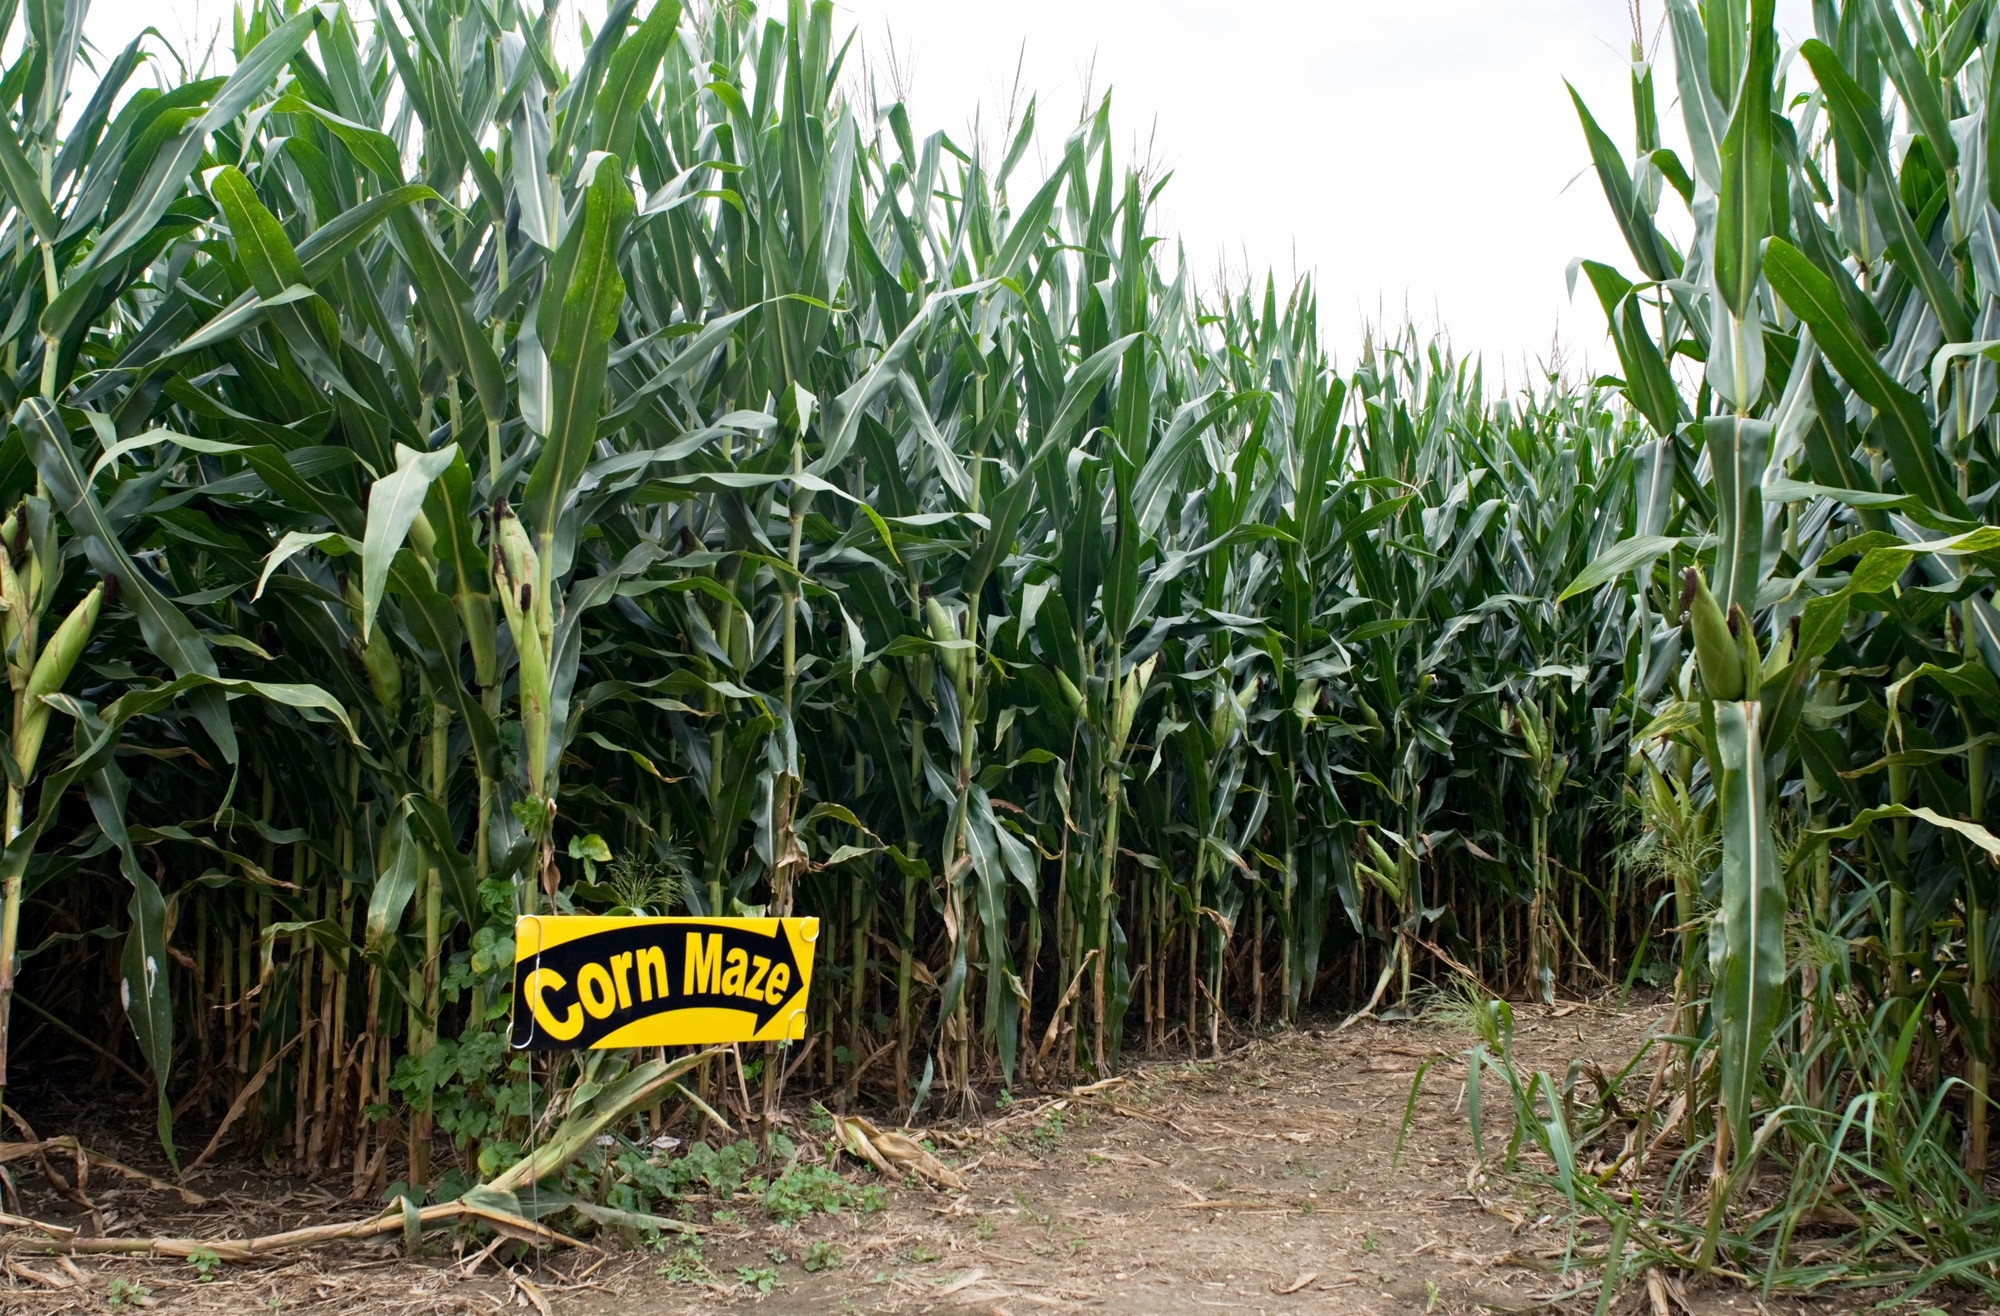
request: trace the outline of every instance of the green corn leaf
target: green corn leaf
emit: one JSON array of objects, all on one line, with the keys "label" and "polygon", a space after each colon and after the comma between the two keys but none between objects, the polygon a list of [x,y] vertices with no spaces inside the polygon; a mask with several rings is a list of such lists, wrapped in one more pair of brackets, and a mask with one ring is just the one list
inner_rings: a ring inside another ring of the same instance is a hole
[{"label": "green corn leaf", "polygon": [[1753,0],[1750,21],[1750,39],[1741,81],[1719,155],[1722,176],[1717,205],[1714,242],[1715,276],[1724,301],[1738,320],[1750,319],[1760,270],[1761,245],[1769,230],[1774,163],[1771,105],[1775,41],[1771,26],[1774,0]]},{"label": "green corn leaf", "polygon": [[[44,399],[32,398],[22,402],[14,419],[26,440],[35,465],[47,485],[51,499],[84,543],[85,555],[100,577],[120,580],[122,604],[136,614],[147,647],[181,677],[217,676],[217,669],[208,646],[182,612],[166,599],[138,568],[116,534],[85,477],[56,408]],[[228,761],[236,760],[238,742],[220,694],[212,690],[201,690],[190,700],[201,723]]]},{"label": "green corn leaf", "polygon": [[1719,542],[1713,571],[1712,590],[1725,612],[1734,604],[1753,612],[1762,579],[1763,518],[1762,511],[1762,481],[1770,450],[1772,422],[1714,415],[1703,422],[1703,435],[1709,454],[1719,512]]},{"label": "green corn leaf", "polygon": [[1868,10],[1881,37],[1887,71],[1911,116],[1947,169],[1955,168],[1958,163],[1957,145],[1937,82],[1918,51],[1914,48],[1891,0],[1867,0]]},{"label": "green corn leaf", "polygon": [[1024,207],[1015,215],[988,268],[989,277],[999,280],[1014,280],[1042,241],[1070,167],[1081,162],[1084,133],[1080,130],[1065,143],[1064,165],[1053,170],[1042,186]]},{"label": "green corn leaf", "polygon": [[279,98],[273,107],[277,112],[309,116],[323,125],[343,144],[359,163],[376,175],[383,183],[393,186],[402,185],[404,178],[401,155],[394,140],[388,134],[342,117],[295,94],[288,94]]},{"label": "green corn leaf", "polygon": [[398,927],[415,892],[423,857],[422,847],[409,832],[406,799],[404,808],[393,813],[384,828],[378,847],[378,871],[366,911],[364,953],[374,960],[384,954],[391,936]]},{"label": "green corn leaf", "polygon": [[1784,1013],[1787,978],[1784,944],[1786,890],[1771,832],[1758,703],[1722,700],[1715,705],[1715,734],[1721,769],[1717,793],[1721,812],[1722,896],[1710,942],[1723,1105],[1735,1135],[1733,1143],[1739,1156],[1749,1151],[1753,1097],[1763,1084],[1762,1071],[1777,1023]]},{"label": "green corn leaf", "polygon": [[1625,378],[1625,394],[1661,434],[1670,434],[1678,427],[1682,408],[1671,373],[1645,324],[1642,304],[1635,295],[1636,288],[1610,267],[1599,262],[1585,261],[1579,263],[1600,299]]},{"label": "green corn leaf", "polygon": [[[1016,530],[1028,510],[1034,487],[1032,479],[1022,476],[1015,479],[1006,487],[988,512],[989,526],[966,563],[963,579],[965,598],[977,601],[994,567],[1012,548]],[[884,525],[884,541],[889,538]]]},{"label": "green corn leaf", "polygon": [[363,644],[368,641],[392,564],[424,504],[432,484],[460,455],[456,447],[421,453],[398,444],[396,470],[377,479],[371,486],[362,548],[363,598],[361,632]]},{"label": "green corn leaf", "polygon": [[1877,424],[1903,490],[1922,499],[1930,507],[1956,519],[1968,519],[1968,509],[1938,468],[1930,423],[1920,399],[1896,382],[1874,357],[1849,318],[1833,284],[1803,254],[1780,238],[1772,238],[1765,249],[1765,272],[1774,291],[1812,331],[1814,342],[1849,386],[1879,412]]},{"label": "green corn leaf", "polygon": [[[117,743],[119,729],[133,710],[107,709],[107,721],[100,721],[80,705],[70,704],[68,710],[78,717],[79,754],[46,785],[36,831],[53,815],[52,788],[56,793],[81,776],[94,822],[120,854],[120,871],[134,891],[127,907],[128,927],[120,958],[120,999],[155,1082],[157,1135],[170,1163],[177,1165],[168,1083],[172,1068],[174,1021],[164,895],[139,862],[125,821],[130,782],[108,750]],[[81,745],[85,734],[94,737],[88,748]],[[15,862],[15,847],[9,846],[8,862]]]},{"label": "green corn leaf", "polygon": [[1621,541],[1603,554],[1594,558],[1558,596],[1558,602],[1592,592],[1605,583],[1629,571],[1650,569],[1652,563],[1682,542],[1679,536],[1644,535]]},{"label": "green corn leaf", "polygon": [[678,0],[656,0],[651,11],[637,29],[623,39],[609,59],[603,84],[596,96],[590,127],[590,149],[606,152],[620,160],[630,160],[641,114],[658,68],[674,39],[681,12]]},{"label": "green corn leaf", "polygon": [[290,558],[309,548],[320,547],[331,541],[344,541],[346,537],[335,531],[310,532],[300,531],[287,531],[266,557],[252,596],[253,603],[262,596],[272,574]]},{"label": "green corn leaf", "polygon": [[382,193],[348,210],[316,229],[297,245],[297,254],[304,268],[306,280],[315,284],[328,276],[395,211],[426,201],[440,200],[435,190],[420,184],[407,184]]},{"label": "green corn leaf", "polygon": [[21,212],[42,242],[51,244],[57,241],[61,224],[43,193],[36,169],[29,162],[11,132],[0,132],[0,185],[4,185],[7,197]]},{"label": "green corn leaf", "polygon": [[[1992,130],[1992,120],[1988,118],[1986,131],[1982,132],[1987,188],[1987,200],[2000,207],[2000,133]],[[1984,104],[1988,106],[2000,104],[1994,97],[2000,94],[2000,61],[1989,57],[1985,61]]]},{"label": "green corn leaf", "polygon": [[[1156,533],[1168,508],[1169,499],[1183,474],[1188,459],[1198,448],[1202,436],[1244,399],[1241,395],[1225,395],[1216,391],[1186,403],[1177,410],[1160,442],[1152,447],[1133,483],[1132,503],[1140,525],[1148,535]],[[1302,501],[1312,498],[1312,490],[1301,490]]]},{"label": "green corn leaf", "polygon": [[[550,159],[551,171],[567,174],[571,170],[573,158],[591,120],[586,108],[596,96],[613,53],[619,46],[636,5],[636,0],[612,0],[578,70],[557,98],[556,107],[561,113],[560,135]],[[737,91],[729,81],[710,84],[719,97],[734,97]],[[770,92],[775,78],[759,78],[758,86],[767,96]]]},{"label": "green corn leaf", "polygon": [[496,351],[473,311],[471,289],[440,248],[431,228],[416,212],[398,206],[387,214],[391,229],[433,342],[454,368],[470,376],[476,397],[490,425],[504,420],[507,407],[505,381]]},{"label": "green corn leaf", "polygon": [[267,317],[279,327],[289,347],[329,382],[345,386],[344,378],[327,351],[339,338],[339,326],[330,307],[317,298],[285,297],[292,289],[307,285],[304,267],[279,223],[257,197],[247,178],[234,167],[223,167],[210,178],[209,188],[228,220],[239,261],[250,276]]},{"label": "green corn leaf", "polygon": [[1868,177],[1867,194],[1878,215],[1885,216],[1893,233],[1887,245],[1889,253],[1897,266],[1922,290],[1925,300],[1937,316],[1947,338],[1952,341],[1963,341],[1973,336],[1970,321],[1957,292],[1931,254],[1928,244],[1886,173],[1878,173]]},{"label": "green corn leaf", "polygon": [[1979,824],[1947,817],[1927,808],[1893,804],[1864,809],[1853,820],[1841,827],[1815,830],[1810,835],[1828,840],[1851,839],[1859,836],[1877,822],[1904,819],[1926,822],[1933,826],[1954,832],[1996,859],[2000,861],[2000,839]]},{"label": "green corn leaf", "polygon": [[933,319],[957,301],[987,291],[993,284],[985,280],[932,294],[895,339],[849,387],[838,395],[828,410],[824,448],[808,469],[819,477],[838,468],[852,450],[866,409],[885,389],[895,383],[931,329]]},{"label": "green corn leaf", "polygon": [[500,776],[500,749],[493,721],[468,689],[460,676],[459,657],[466,635],[451,600],[439,591],[430,578],[430,572],[408,549],[395,556],[390,571],[391,585],[404,601],[403,622],[417,639],[419,655],[431,683],[433,696],[450,708],[467,731],[481,774],[490,779]]},{"label": "green corn leaf", "polygon": [[[324,16],[318,7],[305,9],[270,32],[251,51],[212,98],[207,110],[177,136],[165,144],[147,167],[141,183],[122,211],[108,222],[87,259],[85,269],[100,269],[142,240],[176,199],[203,153],[208,136],[233,121],[264,91],[303,45]],[[68,326],[66,320],[58,326],[45,326],[45,331],[56,337]]]},{"label": "green corn leaf", "polygon": [[525,494],[526,520],[546,543],[553,539],[556,523],[587,463],[596,438],[610,342],[627,289],[618,269],[619,248],[636,207],[616,157],[602,156],[582,202],[583,214],[551,261],[538,315],[538,327],[549,356],[553,377],[552,409],[548,435]]},{"label": "green corn leaf", "polygon": [[134,891],[127,907],[128,929],[120,959],[120,992],[141,1051],[155,1077],[156,1134],[171,1164],[177,1164],[168,1082],[172,1064],[174,1026],[165,923],[166,902],[155,881],[140,868],[120,819],[112,826],[106,826],[109,809],[98,809],[99,800],[109,793],[93,786],[89,793],[97,822],[121,849],[121,870]]},{"label": "green corn leaf", "polygon": [[1567,87],[1582,125],[1597,176],[1630,250],[1648,279],[1666,280],[1678,274],[1678,263],[1660,236],[1651,215],[1642,204],[1620,152],[1606,133],[1600,128],[1574,87]]},{"label": "green corn leaf", "polygon": [[451,909],[469,926],[477,924],[485,917],[471,865],[456,848],[454,824],[438,802],[422,794],[411,794],[406,801],[409,809],[407,826],[412,840],[420,840],[423,857],[437,865]]},{"label": "green corn leaf", "polygon": [[1835,129],[1837,146],[1844,153],[1852,153],[1857,174],[1864,176],[1885,167],[1889,157],[1888,140],[1877,101],[1856,82],[1834,50],[1817,39],[1807,39],[1799,48],[1822,92]]},{"label": "green corn leaf", "polygon": [[1815,483],[1778,478],[1766,479],[1763,492],[1774,502],[1801,502],[1819,498],[1829,498],[1858,510],[1893,510],[1901,512],[1920,525],[1944,533],[1960,533],[1975,528],[1975,523],[1940,514],[1915,495],[1837,488]]},{"label": "green corn leaf", "polygon": [[1573,1142],[1564,1108],[1554,1083],[1546,1072],[1538,1072],[1535,1077],[1535,1090],[1548,1109],[1548,1116],[1540,1121],[1545,1147],[1556,1167],[1558,1188],[1575,1203],[1577,1171]]},{"label": "green corn leaf", "polygon": [[1667,11],[1674,45],[1677,82],[1696,175],[1717,193],[1723,185],[1718,150],[1726,131],[1724,111],[1707,76],[1709,45],[1700,14],[1691,0],[1667,0]]}]

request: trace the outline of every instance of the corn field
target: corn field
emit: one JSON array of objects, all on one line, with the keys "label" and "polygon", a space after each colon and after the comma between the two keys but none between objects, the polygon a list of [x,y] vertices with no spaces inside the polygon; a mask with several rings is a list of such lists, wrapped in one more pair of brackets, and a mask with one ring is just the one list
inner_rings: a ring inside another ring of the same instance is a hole
[{"label": "corn field", "polygon": [[[1630,153],[1578,102],[1589,152],[1639,277],[1580,263],[1609,321],[1618,375],[1498,389],[1440,345],[1377,335],[1348,369],[1328,356],[1310,283],[1201,289],[1151,221],[1163,179],[1118,160],[1108,98],[1043,159],[1033,101],[989,140],[918,134],[820,3],[613,4],[566,68],[551,7],[438,0],[241,8],[224,77],[148,38],[86,60],[82,3],[7,4],[0,356],[0,603],[11,700],[0,950],[0,1082],[39,1070],[151,1089],[161,1143],[220,1125],[248,1151],[377,1192],[393,1174],[441,1193],[492,1175],[527,1145],[533,1096],[577,1070],[505,1051],[514,918],[537,911],[817,914],[824,929],[809,1039],[759,1061],[766,1108],[784,1090],[932,1115],[975,1112],[1005,1089],[1108,1075],[1129,1050],[1209,1056],[1312,1005],[1405,1018],[1452,983],[1484,1004],[1468,1085],[1498,1074],[1564,1189],[1636,1246],[1809,1284],[1889,1260],[1901,1273],[1993,1285],[1987,1139],[1995,839],[1983,826],[2000,654],[1988,502],[1999,479],[2000,141],[1982,117],[2000,68],[1990,0],[1818,0],[1815,38],[1781,61],[1768,0],[1667,5],[1686,157],[1664,145],[1646,32],[1635,42]],[[1635,1144],[1598,1176],[1570,1156],[1617,1105],[1510,1067],[1507,1002],[1630,989],[1643,980],[1678,1003]],[[1790,1229],[1830,1203],[1856,1223],[1840,1261],[1799,1261]],[[1796,1167],[1785,1211],[1745,1218],[1730,1202],[1773,1155]],[[1676,1133],[1674,1168],[1644,1207],[1629,1184],[1661,1129]]]}]

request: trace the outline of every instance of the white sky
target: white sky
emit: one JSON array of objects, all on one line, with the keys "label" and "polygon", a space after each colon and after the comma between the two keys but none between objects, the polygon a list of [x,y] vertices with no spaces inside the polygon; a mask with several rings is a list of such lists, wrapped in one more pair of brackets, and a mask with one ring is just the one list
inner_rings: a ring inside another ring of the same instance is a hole
[{"label": "white sky", "polygon": [[[1296,271],[1316,278],[1327,345],[1349,362],[1366,324],[1414,320],[1515,379],[1559,340],[1571,365],[1611,360],[1600,315],[1586,285],[1567,295],[1564,270],[1578,255],[1632,265],[1602,197],[1563,80],[1572,81],[1621,149],[1632,141],[1627,57],[1633,28],[1627,0],[1015,0],[836,0],[836,28],[858,32],[856,47],[887,94],[892,56],[919,134],[940,128],[963,140],[980,114],[995,157],[1018,67],[1023,95],[1036,94],[1042,160],[1050,160],[1074,122],[1086,90],[1111,93],[1119,147],[1173,173],[1158,215],[1159,230],[1180,236],[1203,287],[1224,267],[1233,283],[1271,268],[1285,285]],[[99,46],[115,50],[149,22],[178,45],[229,20],[230,0],[95,0],[87,29]],[[1669,42],[1661,40],[1655,85],[1670,144],[1679,137]],[[1780,40],[1787,49],[1811,33],[1808,0],[1778,0]],[[1648,43],[1659,31],[1662,0],[1642,0]]]},{"label": "white sky", "polygon": [[[1233,280],[1275,269],[1282,287],[1294,270],[1315,276],[1326,343],[1348,363],[1367,323],[1444,327],[1455,347],[1518,379],[1523,360],[1546,360],[1559,333],[1571,360],[1613,361],[1596,301],[1582,279],[1572,304],[1564,271],[1578,255],[1633,268],[1593,172],[1563,79],[1571,81],[1622,150],[1632,142],[1628,60],[1632,28],[1627,0],[1018,0],[999,5],[924,0],[835,0],[859,32],[880,82],[892,47],[907,80],[914,123],[961,131],[984,105],[989,142],[997,140],[1018,64],[1024,88],[1039,95],[1038,134],[1051,157],[1074,122],[1085,87],[1111,91],[1120,144],[1174,171],[1160,204],[1162,228],[1184,238],[1191,267],[1208,287],[1221,261]],[[1670,45],[1659,28],[1662,0],[1642,0],[1648,44],[1662,35],[1655,89],[1670,144],[1679,137]],[[1778,0],[1780,43],[1787,48],[1812,34],[1808,0]]]}]

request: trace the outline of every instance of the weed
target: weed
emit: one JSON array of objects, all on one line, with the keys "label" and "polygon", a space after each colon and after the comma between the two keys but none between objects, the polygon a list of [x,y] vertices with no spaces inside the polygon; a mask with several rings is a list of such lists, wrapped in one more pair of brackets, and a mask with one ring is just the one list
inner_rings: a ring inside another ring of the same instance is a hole
[{"label": "weed", "polygon": [[736,1271],[739,1282],[761,1294],[769,1294],[779,1283],[777,1271],[773,1268],[763,1267],[739,1266]]},{"label": "weed", "polygon": [[204,1247],[197,1247],[190,1254],[187,1260],[189,1266],[195,1271],[198,1282],[210,1282],[221,1264],[219,1256],[211,1249]]},{"label": "weed", "polygon": [[670,1259],[658,1268],[656,1273],[673,1284],[711,1285],[718,1279],[712,1270],[705,1264],[699,1239],[689,1239],[676,1249]]},{"label": "weed", "polygon": [[810,1244],[801,1258],[801,1264],[806,1271],[814,1273],[834,1269],[841,1264],[844,1254],[839,1246],[827,1240],[816,1240]]},{"label": "weed", "polygon": [[763,1191],[763,1203],[766,1214],[781,1224],[793,1225],[818,1211],[834,1216],[845,1208],[856,1208],[867,1213],[878,1211],[886,1204],[886,1194],[879,1185],[853,1185],[825,1165],[795,1165],[770,1183]]},{"label": "weed", "polygon": [[1014,1199],[1017,1206],[1022,1213],[1037,1224],[1047,1227],[1051,1225],[1052,1218],[1050,1214],[1037,1211],[1017,1190],[1014,1194]]},{"label": "weed", "polygon": [[109,1284],[106,1297],[107,1305],[120,1308],[128,1303],[141,1306],[150,1296],[150,1289],[140,1282],[114,1277]]}]

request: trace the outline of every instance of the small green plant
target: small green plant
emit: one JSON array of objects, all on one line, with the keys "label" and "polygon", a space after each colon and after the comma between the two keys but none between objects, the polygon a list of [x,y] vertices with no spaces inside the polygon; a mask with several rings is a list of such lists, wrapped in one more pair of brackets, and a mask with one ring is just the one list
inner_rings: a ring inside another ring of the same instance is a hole
[{"label": "small green plant", "polygon": [[763,1204],[767,1215],[781,1224],[794,1225],[818,1211],[834,1216],[847,1207],[871,1213],[880,1210],[886,1201],[886,1194],[878,1184],[855,1186],[825,1165],[795,1165],[770,1182],[763,1190]]},{"label": "small green plant", "polygon": [[831,1270],[839,1266],[844,1258],[843,1251],[839,1246],[828,1240],[816,1240],[810,1244],[801,1258],[801,1264],[806,1271],[814,1273]]},{"label": "small green plant", "polygon": [[197,1247],[190,1254],[187,1260],[190,1267],[195,1271],[198,1281],[205,1283],[211,1280],[221,1264],[219,1256],[213,1250],[206,1247]]},{"label": "small green plant", "polygon": [[1380,1247],[1380,1242],[1372,1230],[1365,1233],[1362,1242],[1363,1253],[1372,1254],[1378,1251]]},{"label": "small green plant", "polygon": [[673,1284],[711,1285],[718,1281],[715,1273],[706,1265],[699,1239],[689,1238],[677,1248],[667,1262],[658,1267],[656,1274]]},{"label": "small green plant", "polygon": [[1048,1213],[1040,1212],[1029,1203],[1017,1190],[1014,1195],[1014,1200],[1021,1213],[1034,1222],[1047,1228],[1051,1225],[1052,1217]]},{"label": "small green plant", "polygon": [[994,1236],[996,1228],[991,1217],[981,1216],[975,1224],[975,1233],[981,1240],[989,1240]]},{"label": "small green plant", "polygon": [[150,1296],[150,1289],[140,1282],[114,1277],[109,1284],[106,1297],[107,1305],[114,1307],[121,1307],[127,1304],[142,1305]]},{"label": "small green plant", "polygon": [[778,1284],[778,1273],[773,1267],[763,1267],[739,1266],[737,1272],[739,1282],[761,1294],[769,1294]]}]

